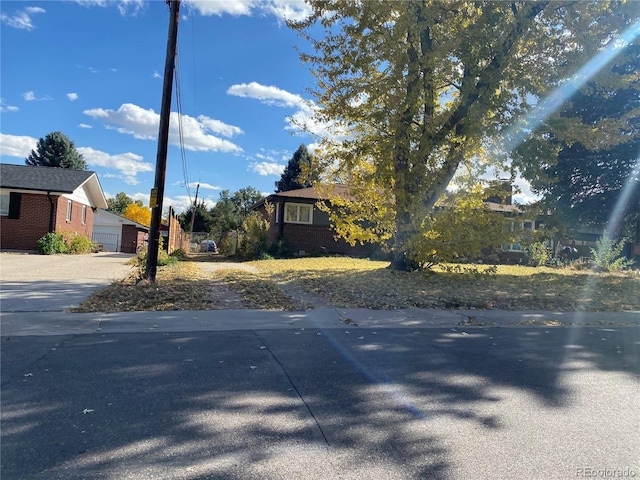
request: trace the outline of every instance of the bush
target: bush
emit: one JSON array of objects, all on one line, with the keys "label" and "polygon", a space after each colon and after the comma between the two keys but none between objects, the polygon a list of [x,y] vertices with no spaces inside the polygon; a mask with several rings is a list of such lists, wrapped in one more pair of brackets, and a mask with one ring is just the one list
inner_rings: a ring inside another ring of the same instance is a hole
[{"label": "bush", "polygon": [[275,258],[294,258],[294,253],[293,248],[290,243],[285,240],[278,240],[270,245],[267,251],[269,255]]},{"label": "bush", "polygon": [[65,243],[63,235],[59,233],[50,232],[46,234],[37,241],[38,245],[38,249],[41,254],[48,255],[58,254],[67,252],[67,247]]},{"label": "bush", "polygon": [[179,259],[179,260],[183,260],[187,258],[187,256],[184,250],[180,248],[176,249],[168,256],[173,257]]},{"label": "bush", "polygon": [[551,256],[546,246],[541,242],[535,242],[527,247],[526,250],[530,265],[535,266],[545,265],[550,260]]},{"label": "bush", "polygon": [[[164,243],[162,235],[159,240],[158,252],[157,261],[157,266],[164,266],[174,264],[178,262],[179,260],[177,256],[169,256],[167,252],[164,250],[163,245]],[[146,275],[146,266],[148,254],[148,248],[145,244],[145,247],[137,254],[135,263],[143,277],[147,276]]]},{"label": "bush", "polygon": [[267,249],[267,242],[269,223],[259,212],[251,212],[243,221],[242,226],[245,233],[242,238],[239,244],[238,253],[245,258],[259,258]]},{"label": "bush", "polygon": [[594,258],[594,269],[600,271],[617,272],[628,268],[633,264],[632,260],[626,258],[622,253],[625,243],[629,240],[623,239],[618,242],[614,242],[605,232],[600,240],[596,241],[596,248],[592,248],[591,252]]},{"label": "bush", "polygon": [[93,244],[89,238],[76,232],[72,232],[72,233],[68,235],[64,234],[64,238],[67,249],[67,253],[74,254],[82,254],[91,253],[94,249]]}]

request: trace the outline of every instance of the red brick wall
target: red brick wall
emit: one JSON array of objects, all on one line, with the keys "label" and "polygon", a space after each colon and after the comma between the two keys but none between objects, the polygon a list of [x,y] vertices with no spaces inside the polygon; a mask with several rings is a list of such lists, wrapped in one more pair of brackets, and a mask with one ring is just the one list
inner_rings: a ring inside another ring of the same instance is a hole
[{"label": "red brick wall", "polygon": [[75,232],[90,237],[91,239],[93,227],[93,211],[91,207],[87,205],[86,212],[86,220],[84,224],[82,224],[82,204],[74,201],[72,203],[72,213],[70,222],[66,220],[67,206],[68,199],[63,197],[57,197],[56,224],[55,229],[59,232]]},{"label": "red brick wall", "polygon": [[[20,212],[19,219],[10,219],[6,216],[0,217],[0,245],[2,249],[37,250],[37,240],[49,231],[49,218],[51,206],[48,197],[44,195],[29,194],[24,193],[21,195]],[[52,197],[55,210],[56,197]]]},{"label": "red brick wall", "polygon": [[[22,193],[21,198],[19,219],[10,219],[6,216],[0,217],[0,249],[38,250],[37,241],[49,231],[49,225],[51,206],[49,199],[46,194],[34,194]],[[66,222],[67,199],[59,196],[52,196],[54,212],[54,230],[59,231],[74,231],[87,236],[91,238],[93,223],[93,209],[87,205],[86,220],[84,226],[81,222],[82,210],[82,204],[73,201],[72,218],[70,222]]]}]

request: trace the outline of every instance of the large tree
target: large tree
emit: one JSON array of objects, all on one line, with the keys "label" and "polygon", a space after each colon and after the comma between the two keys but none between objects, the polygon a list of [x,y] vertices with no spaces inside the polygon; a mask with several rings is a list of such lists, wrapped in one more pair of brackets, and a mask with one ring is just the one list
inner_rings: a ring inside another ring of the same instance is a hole
[{"label": "large tree", "polygon": [[55,131],[39,139],[35,151],[32,149],[30,154],[25,160],[25,164],[31,166],[40,166],[66,168],[80,170],[87,170],[87,164],[82,154],[78,152],[73,141],[71,141],[63,132]]},{"label": "large tree", "polygon": [[136,203],[134,203],[127,206],[123,215],[124,217],[143,225],[150,226],[151,220],[151,211],[148,207],[142,206]]},{"label": "large tree", "polygon": [[[564,107],[542,124],[513,151],[514,165],[521,166],[534,191],[543,197],[540,204],[544,212],[555,213],[569,228],[590,225],[603,227],[608,224],[614,228],[612,234],[635,234],[640,214],[640,43],[637,39],[635,44],[631,45],[579,91],[574,94]],[[536,158],[535,164],[529,161]]]},{"label": "large tree", "polygon": [[195,215],[193,218],[193,232],[191,232],[191,223],[194,212],[194,206],[192,205],[184,212],[178,215],[178,220],[185,232],[193,233],[194,232],[210,232],[212,225],[212,216],[210,212],[206,207],[204,200],[195,206]]},{"label": "large tree", "polygon": [[124,192],[120,192],[114,196],[107,199],[107,210],[122,216],[126,210],[128,206],[134,203],[139,203],[139,206],[143,206],[141,201],[134,202],[134,200]]},{"label": "large tree", "polygon": [[279,180],[275,182],[276,193],[291,190],[299,189],[312,186],[319,178],[317,174],[313,172],[313,166],[312,157],[305,144],[301,144],[288,162]]},{"label": "large tree", "polygon": [[309,0],[313,13],[304,21],[289,23],[313,44],[314,51],[301,53],[302,59],[310,65],[316,78],[317,119],[333,128],[333,138],[324,138],[320,153],[332,179],[349,184],[357,213],[352,215],[355,232],[349,240],[372,239],[370,226],[376,229],[375,238],[392,238],[393,268],[410,269],[420,264],[411,250],[412,238],[424,234],[424,222],[462,164],[482,159],[486,139],[498,133],[577,69],[638,17],[637,6],[618,2],[504,1],[464,1],[418,0],[405,2],[324,0]]}]

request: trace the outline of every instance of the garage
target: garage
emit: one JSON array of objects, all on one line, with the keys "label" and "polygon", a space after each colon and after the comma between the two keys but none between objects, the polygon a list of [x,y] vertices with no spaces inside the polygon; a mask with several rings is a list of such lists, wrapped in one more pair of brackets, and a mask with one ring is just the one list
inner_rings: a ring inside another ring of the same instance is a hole
[{"label": "garage", "polygon": [[102,209],[98,209],[95,214],[92,241],[102,246],[102,251],[114,252],[135,253],[137,248],[143,244],[148,232],[148,227],[116,214]]}]

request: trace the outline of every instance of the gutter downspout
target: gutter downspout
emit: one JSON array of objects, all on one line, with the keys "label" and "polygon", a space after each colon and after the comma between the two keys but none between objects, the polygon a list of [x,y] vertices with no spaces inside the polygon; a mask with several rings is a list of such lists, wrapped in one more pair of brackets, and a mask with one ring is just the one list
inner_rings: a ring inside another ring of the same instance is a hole
[{"label": "gutter downspout", "polygon": [[54,203],[52,198],[51,197],[51,192],[49,191],[48,190],[47,194],[50,204],[49,226],[48,232],[50,233],[54,233],[55,229],[54,228],[55,224],[54,219],[55,218],[54,213]]}]

